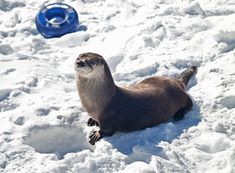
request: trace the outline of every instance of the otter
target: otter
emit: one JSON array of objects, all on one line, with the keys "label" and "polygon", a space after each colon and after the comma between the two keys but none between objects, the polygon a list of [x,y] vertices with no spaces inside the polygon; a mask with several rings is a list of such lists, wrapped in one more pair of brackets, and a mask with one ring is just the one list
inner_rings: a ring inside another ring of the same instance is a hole
[{"label": "otter", "polygon": [[176,78],[164,77],[149,77],[138,83],[133,86],[127,87],[120,87],[115,84],[108,66],[104,58],[99,54],[88,52],[79,55],[75,62],[76,79],[77,89],[82,105],[91,117],[88,121],[88,126],[98,125],[100,129],[99,131],[94,131],[89,137],[89,143],[93,145],[101,138],[107,136],[111,136],[115,132],[130,132],[154,126],[167,121],[173,118],[176,120],[181,120],[187,112],[192,109],[193,104],[191,99],[185,90],[190,79],[197,71],[197,67],[193,66],[187,69]]}]

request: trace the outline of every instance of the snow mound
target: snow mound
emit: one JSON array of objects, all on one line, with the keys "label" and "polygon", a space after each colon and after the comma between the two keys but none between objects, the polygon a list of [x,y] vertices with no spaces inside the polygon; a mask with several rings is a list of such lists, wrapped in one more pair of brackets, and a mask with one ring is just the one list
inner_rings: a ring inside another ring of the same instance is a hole
[{"label": "snow mound", "polygon": [[138,162],[135,162],[127,166],[123,171],[119,171],[119,173],[135,173],[139,172],[144,173],[156,173],[156,171],[149,165],[144,162],[136,161]]}]

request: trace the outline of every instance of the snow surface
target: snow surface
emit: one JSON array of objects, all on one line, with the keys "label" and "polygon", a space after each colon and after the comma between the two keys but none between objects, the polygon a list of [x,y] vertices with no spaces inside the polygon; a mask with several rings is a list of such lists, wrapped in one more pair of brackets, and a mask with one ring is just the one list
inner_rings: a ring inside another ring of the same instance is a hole
[{"label": "snow surface", "polygon": [[[185,173],[235,173],[235,167],[235,4],[234,0],[114,0],[58,0],[57,2],[64,2],[74,7],[78,12],[83,31],[70,34],[54,39],[44,39],[36,30],[34,20],[36,14],[44,3],[56,2],[47,0],[0,0],[0,172],[9,173],[67,173],[71,172],[88,173],[107,173],[111,172],[134,173]],[[147,77],[158,75],[175,76],[188,66],[195,65],[199,67],[197,76],[190,81],[188,92],[194,100],[193,110],[187,114],[183,120],[178,122],[170,121],[155,127],[130,133],[117,133],[111,137],[104,138],[91,147],[87,142],[88,134],[95,128],[86,126],[87,114],[82,107],[76,91],[73,63],[75,59],[79,54],[87,51],[96,52],[104,56],[110,66],[115,82],[119,85],[127,85],[135,83]]]}]

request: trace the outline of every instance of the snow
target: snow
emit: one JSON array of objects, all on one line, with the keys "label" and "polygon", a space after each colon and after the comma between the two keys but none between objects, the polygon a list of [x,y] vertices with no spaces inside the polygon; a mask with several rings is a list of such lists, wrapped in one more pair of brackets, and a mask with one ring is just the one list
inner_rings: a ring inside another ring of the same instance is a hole
[{"label": "snow", "polygon": [[[175,172],[211,173],[209,172],[226,173],[235,172],[235,57],[235,5],[234,0],[153,0],[146,1],[134,0],[64,0],[52,1],[0,0],[0,172],[10,172],[67,173],[71,172],[88,173],[126,172],[131,173]],[[86,126],[87,114],[83,108],[76,91],[73,62],[79,54],[87,51],[99,53],[107,60],[117,85],[129,85],[137,82],[147,77],[159,75],[168,76],[175,76],[190,65],[198,65],[198,73],[190,82],[187,91],[193,99],[194,107],[181,121],[170,121],[148,129],[127,133],[117,133],[110,137],[104,138],[92,146],[87,143],[89,134],[95,128]],[[78,13],[81,24],[80,31],[54,39],[45,39],[37,32],[34,21],[35,15],[44,3],[64,2],[74,7]]]}]

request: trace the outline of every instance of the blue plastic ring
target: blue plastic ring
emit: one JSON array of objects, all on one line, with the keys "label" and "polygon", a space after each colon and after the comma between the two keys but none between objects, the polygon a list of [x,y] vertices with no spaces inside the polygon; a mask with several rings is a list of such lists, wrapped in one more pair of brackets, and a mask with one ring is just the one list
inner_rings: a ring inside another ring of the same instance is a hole
[{"label": "blue plastic ring", "polygon": [[68,33],[69,33],[77,31],[79,23],[77,12],[70,6],[66,4],[62,3],[54,3],[43,7],[38,13],[36,16],[35,21],[37,30],[45,37],[48,38],[54,38],[62,36]]}]

